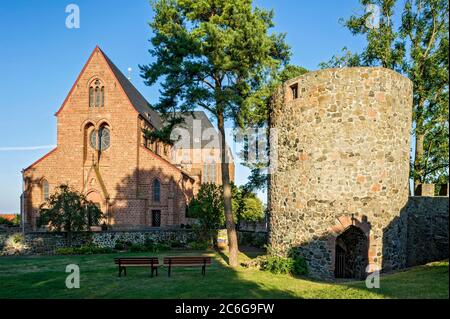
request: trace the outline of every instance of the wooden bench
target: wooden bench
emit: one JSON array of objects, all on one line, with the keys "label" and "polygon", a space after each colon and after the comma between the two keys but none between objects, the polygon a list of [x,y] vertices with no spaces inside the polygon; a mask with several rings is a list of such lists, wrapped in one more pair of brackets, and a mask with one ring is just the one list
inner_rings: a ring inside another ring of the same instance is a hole
[{"label": "wooden bench", "polygon": [[160,266],[159,261],[157,257],[116,257],[118,258],[114,258],[114,263],[118,265],[119,269],[119,277],[121,277],[121,274],[123,270],[126,277],[126,267],[150,267],[151,269],[151,277],[153,277],[155,270],[156,272],[156,277],[158,274],[158,267]]},{"label": "wooden bench", "polygon": [[171,271],[172,267],[189,267],[202,266],[202,275],[205,276],[206,272],[206,266],[211,264],[211,257],[205,256],[182,256],[172,257],[168,256],[163,258],[163,264],[168,267],[168,276],[171,277]]}]

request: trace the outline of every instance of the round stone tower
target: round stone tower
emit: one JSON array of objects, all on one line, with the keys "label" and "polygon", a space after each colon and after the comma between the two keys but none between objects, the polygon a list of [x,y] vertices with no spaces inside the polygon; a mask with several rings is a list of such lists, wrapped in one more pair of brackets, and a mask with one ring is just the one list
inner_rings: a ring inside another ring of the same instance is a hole
[{"label": "round stone tower", "polygon": [[318,277],[362,278],[370,271],[393,269],[404,266],[406,238],[405,216],[401,213],[409,197],[409,161],[412,108],[412,84],[410,80],[391,70],[383,68],[356,67],[315,71],[290,80],[282,85],[272,99],[271,128],[271,161],[274,169],[270,177],[269,200],[270,215],[269,232],[269,243],[274,250],[282,254],[297,253],[306,258],[311,275]]}]

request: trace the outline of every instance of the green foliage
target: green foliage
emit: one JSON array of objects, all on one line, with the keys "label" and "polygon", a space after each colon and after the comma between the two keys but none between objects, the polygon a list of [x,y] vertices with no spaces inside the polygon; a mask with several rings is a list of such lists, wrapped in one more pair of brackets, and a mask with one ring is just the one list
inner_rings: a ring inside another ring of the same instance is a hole
[{"label": "green foliage", "polygon": [[263,259],[260,266],[261,266],[261,270],[268,271],[269,271],[275,274],[288,274],[292,271],[294,263],[293,259],[277,256],[267,256],[267,257]]},{"label": "green foliage", "polygon": [[360,55],[359,54],[355,54],[353,53],[345,47],[342,50],[342,54],[340,55],[333,55],[331,59],[328,61],[319,63],[319,67],[322,69],[329,68],[354,67],[359,66],[362,64]]},{"label": "green foliage", "polygon": [[41,205],[39,210],[40,214],[39,225],[47,225],[51,231],[66,231],[70,241],[72,232],[84,231],[89,230],[89,226],[98,224],[103,215],[99,208],[92,202],[87,200],[83,194],[71,189],[68,185],[62,184],[56,189],[55,193],[50,195],[47,201]]},{"label": "green foliage", "polygon": [[59,248],[55,250],[56,255],[57,254],[64,255],[81,255],[102,254],[106,254],[116,252],[112,249],[107,247],[101,247],[90,244],[86,244],[88,245],[83,245],[79,247],[73,247]]},{"label": "green foliage", "polygon": [[[248,110],[259,100],[258,91],[268,83],[270,79],[289,58],[289,49],[284,40],[285,35],[269,32],[273,25],[273,11],[267,11],[253,6],[251,0],[160,0],[152,1],[154,18],[150,25],[153,35],[151,41],[152,47],[149,51],[153,58],[153,63],[139,67],[147,85],[152,85],[161,79],[161,97],[158,103],[153,107],[163,115],[169,129],[173,122],[180,122],[183,114],[201,107],[215,117],[221,138],[220,145],[221,158],[225,158],[226,150],[225,123],[227,119],[233,121],[235,125],[242,126],[249,117]],[[229,230],[233,229],[232,200],[230,194],[230,178],[226,163],[223,163],[222,176],[225,216]],[[218,223],[216,204],[205,210],[197,209],[208,225]],[[230,234],[230,264],[237,265],[237,246],[235,232]],[[162,128],[162,139],[166,141],[169,130]]]},{"label": "green foliage", "polygon": [[246,193],[241,195],[241,200],[240,198],[238,213],[238,221],[261,221],[264,217],[264,207],[262,201],[253,193]]},{"label": "green foliage", "polygon": [[3,217],[0,217],[0,225],[5,225],[12,226],[14,225],[13,222]]},{"label": "green foliage", "polygon": [[[192,227],[204,240],[214,238],[216,230],[222,228],[225,222],[225,218],[223,204],[223,196],[222,187],[218,185],[209,183],[204,183],[201,187],[196,197],[190,203],[188,209],[188,216],[199,220],[199,224]],[[262,202],[257,198],[256,194],[247,191],[242,187],[237,187],[231,183],[232,197],[232,210],[235,221],[259,221],[264,218],[264,208]]]},{"label": "green foliage", "polygon": [[[303,67],[292,65],[286,65],[281,71],[273,75],[269,82],[254,93],[252,97],[247,100],[247,102],[242,109],[240,126],[244,128],[246,127],[258,131],[255,135],[259,136],[262,132],[268,142],[269,131],[268,130],[268,124],[270,108],[270,101],[277,88],[283,83],[288,80],[303,75],[309,71]],[[267,143],[263,154],[258,154],[257,161],[252,163],[248,161],[249,153],[253,151],[249,146],[248,138],[244,138],[243,151],[238,155],[244,160],[243,165],[248,167],[251,171],[248,181],[245,186],[245,190],[249,192],[260,189],[267,189],[268,180],[267,169],[270,164],[269,159],[269,144]],[[261,143],[264,141],[257,141]]]},{"label": "green foliage", "polygon": [[11,220],[5,218],[0,215],[0,225],[17,226],[19,226],[21,223],[20,215],[16,214],[14,218]]},{"label": "green foliage", "polygon": [[133,252],[149,252],[156,253],[169,250],[171,249],[171,245],[166,243],[147,243],[145,244],[132,244],[128,247],[128,251]]},{"label": "green foliage", "polygon": [[221,115],[237,120],[240,115],[240,107],[259,89],[267,83],[268,77],[289,59],[289,49],[284,40],[284,35],[268,32],[273,26],[273,12],[252,7],[252,1],[244,0],[202,1],[186,0],[152,1],[155,16],[150,25],[154,34],[151,40],[152,46],[150,52],[156,61],[148,65],[140,67],[147,85],[153,85],[160,77],[164,78],[161,100],[154,108],[166,115],[176,109],[186,113],[200,106],[216,115]]},{"label": "green foliage", "polygon": [[371,12],[355,14],[343,22],[346,27],[355,35],[362,35],[366,37],[367,45],[360,54],[354,54],[344,49],[344,57],[334,57],[328,63],[322,63],[320,67],[362,66],[381,66],[395,70],[407,76],[413,83],[413,131],[415,139],[415,153],[411,161],[411,177],[416,183],[439,183],[448,181],[448,173],[449,161],[448,153],[449,147],[448,101],[449,65],[449,23],[448,16],[449,4],[448,0],[408,0],[404,2],[404,6],[400,15],[395,15],[396,0],[378,0],[374,2],[367,0],[359,0],[363,8],[370,3],[377,4],[381,9],[380,28],[370,28],[365,24]]},{"label": "green foliage", "polygon": [[[150,278],[148,267],[135,267],[125,279],[116,277],[117,267],[113,264],[112,255],[105,254],[91,255],[81,258],[76,258],[81,264],[82,278],[81,289],[62,289],[67,275],[64,271],[65,265],[75,262],[72,256],[25,256],[1,258],[0,267],[1,280],[0,289],[0,299],[34,299],[38,298],[53,299],[57,298],[80,299],[105,298],[116,299],[156,299],[203,298],[209,299],[264,298],[268,299],[279,298],[312,299],[316,298],[339,299],[345,298],[352,299],[396,298],[403,299],[442,299],[447,303],[449,296],[449,261],[433,263],[383,275],[380,289],[367,289],[364,281],[357,281],[334,283],[287,276],[275,275],[269,272],[253,271],[239,267],[233,270],[224,266],[220,255],[216,252],[211,269],[206,271],[206,280],[202,280],[199,270],[181,268],[176,270],[176,277],[170,278],[163,272],[156,278]],[[186,253],[170,252],[174,256],[186,256]],[[120,253],[124,257],[132,257],[138,254]],[[38,282],[40,289],[35,289]]]},{"label": "green foliage", "polygon": [[124,243],[120,241],[116,241],[114,248],[115,250],[119,250],[120,251],[125,250],[125,245]]},{"label": "green foliage", "polygon": [[267,255],[260,259],[260,269],[265,271],[269,271],[275,274],[283,274],[302,275],[306,275],[308,272],[307,264],[303,257],[297,255],[290,257],[283,257],[275,255]]},{"label": "green foliage", "polygon": [[209,245],[207,241],[191,241],[193,242],[189,242],[187,245],[188,248],[194,250],[205,250],[207,249]]},{"label": "green foliage", "polygon": [[299,256],[295,256],[291,258],[293,259],[293,261],[292,274],[297,275],[307,275],[308,273],[308,267],[306,261],[303,257]]},{"label": "green foliage", "polygon": [[21,216],[18,214],[16,214],[13,220],[12,221],[12,222],[14,226],[18,226],[21,225]]},{"label": "green foliage", "polygon": [[200,189],[196,197],[191,200],[188,210],[190,216],[199,220],[198,224],[194,225],[193,229],[202,240],[210,240],[214,237],[215,231],[223,226],[225,221],[222,191],[221,187],[215,184],[210,183],[206,183],[201,185]]}]

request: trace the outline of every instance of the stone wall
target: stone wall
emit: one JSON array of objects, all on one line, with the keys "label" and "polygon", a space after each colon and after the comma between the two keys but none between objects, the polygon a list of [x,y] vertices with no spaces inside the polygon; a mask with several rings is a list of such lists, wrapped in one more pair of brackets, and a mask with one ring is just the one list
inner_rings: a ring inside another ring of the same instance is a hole
[{"label": "stone wall", "polygon": [[240,221],[238,225],[238,230],[248,232],[267,232],[267,223],[264,219],[263,221]]},{"label": "stone wall", "polygon": [[427,263],[427,262],[445,259],[449,258],[449,197],[411,197],[406,210],[408,223],[407,242],[407,266],[413,266]]},{"label": "stone wall", "polygon": [[147,240],[151,240],[155,243],[176,243],[176,247],[184,247],[188,242],[197,240],[194,232],[187,230],[151,230],[147,231],[112,231],[85,233],[74,233],[70,244],[65,233],[35,232],[26,234],[22,243],[16,250],[8,248],[7,241],[12,241],[15,234],[0,234],[0,255],[16,254],[54,254],[56,249],[67,247],[74,247],[88,244],[92,244],[101,247],[114,248],[117,242],[127,242],[135,244],[144,244]]},{"label": "stone wall", "polygon": [[299,251],[308,262],[311,274],[318,277],[330,277],[334,276],[336,238],[352,226],[357,227],[368,239],[368,261],[371,268],[395,269],[405,265],[406,230],[401,212],[407,204],[409,192],[409,161],[412,102],[412,85],[410,80],[391,70],[380,68],[352,68],[328,69],[308,73],[283,84],[273,98],[269,126],[277,131],[277,153],[271,152],[271,163],[276,163],[276,170],[270,177],[269,200],[270,219],[269,226],[269,243],[275,251],[286,253],[291,249]]}]

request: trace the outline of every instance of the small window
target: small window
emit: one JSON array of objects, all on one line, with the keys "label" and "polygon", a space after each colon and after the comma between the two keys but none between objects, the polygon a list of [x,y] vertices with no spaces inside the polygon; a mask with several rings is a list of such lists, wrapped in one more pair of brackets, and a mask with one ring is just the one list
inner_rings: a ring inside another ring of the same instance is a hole
[{"label": "small window", "polygon": [[92,107],[94,106],[94,89],[95,88],[91,87],[89,89],[89,106]]},{"label": "small window", "polygon": [[48,200],[49,196],[49,184],[47,180],[43,180],[42,183],[43,200],[45,201]]},{"label": "small window", "polygon": [[209,173],[208,175],[209,168],[209,164],[205,163],[204,165],[203,174],[203,181],[204,183],[208,183],[209,181]]},{"label": "small window", "polygon": [[156,202],[160,202],[160,196],[161,188],[160,183],[156,178],[153,183],[153,201]]},{"label": "small window", "polygon": [[297,99],[298,97],[298,84],[295,84],[290,86],[292,94],[292,99]]},{"label": "small window", "polygon": [[92,84],[89,89],[89,106],[92,107],[100,107],[104,106],[104,91],[105,91],[104,87],[101,82],[97,78]]},{"label": "small window", "polygon": [[216,181],[216,166],[215,162],[212,162],[210,165],[210,172],[209,170],[210,176],[210,181],[213,183],[217,182]]},{"label": "small window", "polygon": [[161,225],[161,211],[159,210],[152,210],[152,227],[160,227]]}]

